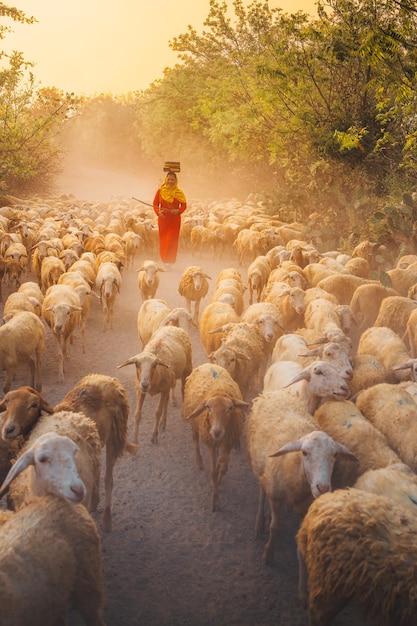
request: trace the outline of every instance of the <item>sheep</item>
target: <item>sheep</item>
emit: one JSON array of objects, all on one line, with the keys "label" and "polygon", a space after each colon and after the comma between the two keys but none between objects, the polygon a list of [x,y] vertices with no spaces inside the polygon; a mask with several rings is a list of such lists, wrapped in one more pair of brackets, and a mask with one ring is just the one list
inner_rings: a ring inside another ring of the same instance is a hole
[{"label": "sheep", "polygon": [[351,274],[363,278],[368,279],[371,271],[371,267],[369,261],[365,259],[358,257],[353,258],[349,258],[344,264],[345,269]]},{"label": "sheep", "polygon": [[94,421],[97,427],[102,446],[106,448],[106,462],[104,482],[105,488],[105,501],[103,515],[103,527],[106,532],[110,532],[112,527],[112,520],[111,509],[113,485],[113,472],[116,461],[126,452],[132,455],[137,454],[137,445],[128,441],[127,437],[128,421],[130,407],[126,391],[117,378],[98,373],[87,375],[80,379],[77,383],[54,408],[54,412],[65,411],[81,412]]},{"label": "sheep", "polygon": [[35,314],[37,314],[34,303],[26,294],[17,292],[12,292],[7,298],[4,306],[3,313],[3,319],[6,323],[16,312],[21,311],[29,311]]},{"label": "sheep", "polygon": [[394,384],[381,383],[358,393],[356,400],[356,405],[359,410],[387,439],[389,445],[398,455],[413,471],[417,471],[417,404],[406,390]]},{"label": "sheep", "polygon": [[191,302],[195,302],[194,309],[193,320],[198,326],[199,310],[201,300],[207,295],[209,288],[208,280],[211,280],[211,277],[204,273],[201,267],[197,266],[189,266],[184,271],[180,280],[178,290],[179,294],[185,298],[186,302],[186,307],[189,313],[191,313]]},{"label": "sheep", "polygon": [[138,272],[138,286],[141,296],[143,302],[148,299],[154,299],[159,285],[159,272],[164,272],[165,270],[159,267],[157,263],[151,260],[144,260],[141,265],[136,271]]},{"label": "sheep", "polygon": [[16,261],[13,259],[8,259],[3,261],[2,260],[2,265],[4,261],[4,282],[6,282],[10,285],[14,284],[17,289],[21,286],[21,277],[23,273],[23,268],[20,262]]},{"label": "sheep", "polygon": [[82,309],[79,297],[75,290],[69,286],[65,285],[52,285],[47,291],[42,306],[42,317],[50,329],[57,343],[58,349],[58,380],[61,384],[64,380],[64,362],[67,357],[68,347],[75,330],[79,323]]},{"label": "sheep", "polygon": [[160,299],[150,299],[143,301],[138,313],[137,320],[137,327],[138,337],[142,344],[143,349],[156,330],[160,327],[169,325],[181,327],[185,330],[191,325],[195,325],[191,316],[185,308],[181,307],[177,307],[171,310],[165,301]]},{"label": "sheep", "polygon": [[405,345],[409,350],[412,358],[417,358],[417,311],[415,308],[410,314],[407,320],[405,330],[402,336],[403,341]]},{"label": "sheep", "polygon": [[12,242],[7,248],[4,253],[4,258],[7,260],[12,259],[17,262],[22,266],[23,273],[27,274],[28,264],[28,252],[25,246],[22,242]]},{"label": "sheep", "polygon": [[[361,336],[359,342],[357,352],[358,355],[367,354],[376,357],[383,365],[389,373],[395,365],[399,365],[409,360],[409,356],[404,343],[398,335],[392,330],[386,327],[370,327]],[[408,372],[397,371],[393,373],[393,382],[400,382],[409,378]]]},{"label": "sheep", "polygon": [[183,419],[190,423],[197,467],[203,470],[203,462],[199,445],[200,439],[205,445],[209,453],[210,461],[211,490],[210,507],[212,512],[219,510],[219,489],[222,479],[227,471],[231,449],[238,445],[243,425],[243,411],[249,407],[248,403],[244,402],[238,386],[227,371],[223,368],[212,364],[204,363],[193,370],[187,378],[184,392],[183,413]]},{"label": "sheep", "polygon": [[349,321],[351,318],[351,310],[343,305],[335,307],[328,299],[318,298],[309,303],[304,313],[304,321],[307,329],[311,329],[322,335],[331,330],[336,330],[341,331],[346,334],[346,330],[350,329]]},{"label": "sheep", "polygon": [[[268,541],[263,554],[263,559],[268,565],[273,562],[280,512],[283,504],[300,515],[304,515],[313,499],[331,489],[331,478],[336,456],[341,455],[354,459],[353,455],[345,446],[336,442],[320,430],[313,418],[305,409],[303,403],[297,398],[289,396],[286,390],[261,393],[254,401],[245,424],[246,445],[251,467],[259,483],[259,499],[255,530],[258,537],[264,529],[264,504],[266,495],[270,504],[271,516]],[[292,452],[301,452],[301,454],[289,454]]]},{"label": "sheep", "polygon": [[229,324],[218,329],[218,331],[226,333],[218,349],[208,355],[209,361],[225,368],[237,383],[245,399],[258,387],[263,378],[267,363],[268,354],[265,350],[265,341],[257,325],[241,322],[233,324]]},{"label": "sheep", "polygon": [[85,338],[86,326],[90,311],[91,303],[92,298],[101,299],[90,287],[86,280],[77,272],[73,272],[69,271],[61,275],[57,283],[67,285],[73,288],[79,298],[81,308],[79,326],[80,326],[81,342],[82,351],[84,354],[86,350],[85,345]]},{"label": "sheep", "polygon": [[297,548],[299,563],[299,594],[301,602],[308,605],[309,626],[330,626],[336,616],[349,600],[355,598],[364,617],[373,619],[380,626],[412,626],[417,621],[417,596],[415,592],[415,582],[417,574],[416,525],[415,516],[402,507],[393,507],[391,498],[365,492],[359,489],[352,488],[322,495],[315,500],[308,511],[297,534]]},{"label": "sheep", "polygon": [[76,455],[79,449],[76,443],[69,437],[60,435],[54,432],[47,432],[35,439],[31,445],[18,455],[3,482],[0,489],[0,497],[4,494],[12,481],[22,472],[26,469],[31,497],[38,496],[53,495],[64,498],[71,503],[82,503],[86,497],[86,487],[79,475],[76,463]]},{"label": "sheep", "polygon": [[229,324],[239,323],[240,319],[233,307],[229,303],[215,301],[207,305],[203,310],[200,318],[199,329],[200,340],[207,354],[208,355],[216,351],[220,346],[225,333],[216,331],[218,329]]},{"label": "sheep", "polygon": [[57,257],[53,256],[46,256],[42,261],[40,271],[40,285],[43,293],[45,294],[49,287],[58,283],[59,278],[66,270],[65,266],[62,260]]},{"label": "sheep", "polygon": [[360,390],[365,389],[382,382],[391,382],[391,373],[387,372],[386,368],[380,360],[372,355],[366,354],[357,354],[352,358],[353,372],[353,376],[349,382],[349,387],[351,391],[351,398],[355,397]]},{"label": "sheep", "polygon": [[391,280],[392,286],[400,296],[407,296],[409,288],[417,282],[417,270],[395,268],[387,271],[387,273]]},{"label": "sheep", "polygon": [[256,302],[260,302],[261,300],[262,293],[266,284],[271,271],[271,267],[268,258],[265,256],[258,256],[249,266],[247,272],[247,277],[249,300],[249,305],[253,304],[254,295],[255,293]]},{"label": "sheep", "polygon": [[[52,432],[71,438],[77,445],[79,450],[76,456],[76,462],[78,473],[86,488],[86,492],[83,503],[89,511],[97,510],[99,499],[99,485],[101,462],[100,458],[101,444],[97,427],[94,421],[82,413],[63,410],[58,412],[35,390],[29,387],[23,387],[7,393],[1,402],[1,410],[6,412],[1,433],[3,440],[10,441],[23,434],[25,441],[18,458],[30,448],[36,439],[46,433]],[[27,474],[23,473],[11,483],[9,498],[14,509],[19,509],[28,498],[33,495],[31,490],[32,484]]]},{"label": "sheep", "polygon": [[394,500],[396,504],[405,508],[415,515],[417,500],[417,476],[409,467],[400,462],[375,469],[371,469],[360,475],[353,486],[358,489],[380,495],[387,495]]},{"label": "sheep", "polygon": [[97,273],[95,282],[96,287],[100,294],[100,299],[103,311],[103,317],[102,330],[112,329],[113,325],[113,321],[114,307],[117,296],[120,291],[122,283],[122,277],[118,268],[115,263],[109,262],[103,262],[100,266]]},{"label": "sheep", "polygon": [[21,284],[18,289],[18,292],[26,294],[31,300],[36,310],[36,314],[40,316],[41,314],[41,308],[44,297],[41,290],[39,286],[36,282],[28,281]]},{"label": "sheep", "polygon": [[118,368],[130,365],[135,365],[136,371],[136,406],[134,418],[134,424],[133,443],[138,444],[138,431],[142,413],[142,409],[146,394],[155,395],[160,394],[160,400],[155,415],[154,429],[151,440],[154,444],[158,443],[158,432],[166,430],[167,408],[170,390],[175,388],[177,378],[181,379],[182,398],[184,394],[185,379],[192,372],[192,351],[190,338],[184,329],[172,326],[163,326],[157,330],[146,345],[145,350],[121,363]]},{"label": "sheep", "polygon": [[212,295],[211,302],[222,301],[227,301],[233,306],[238,316],[241,316],[244,308],[244,291],[245,289],[241,281],[231,278],[227,278],[217,282],[215,289]]},{"label": "sheep", "polygon": [[21,311],[15,313],[12,318],[7,321],[7,323],[0,327],[0,371],[6,371],[6,380],[3,387],[4,394],[10,390],[16,371],[19,366],[24,364],[29,366],[30,372],[30,384],[40,391],[42,390],[42,363],[45,347],[45,328],[38,316],[30,311]]},{"label": "sheep", "polygon": [[346,400],[328,400],[314,411],[314,418],[320,427],[324,431],[335,440],[343,444],[354,454],[358,461],[357,470],[359,476],[368,470],[383,467],[401,462],[400,457],[389,445],[385,436],[366,418],[352,401]]},{"label": "sheep", "polygon": [[293,287],[287,290],[280,290],[279,283],[271,284],[271,289],[265,295],[263,299],[264,302],[272,304],[278,309],[280,322],[282,326],[287,332],[291,332],[302,327],[304,323],[304,312],[305,308],[304,301],[305,294],[304,290],[298,287]]},{"label": "sheep", "polygon": [[62,498],[49,496],[34,499],[12,516],[0,527],[0,550],[1,572],[0,601],[2,608],[2,623],[11,625],[54,626],[59,623],[66,623],[66,614],[71,604],[90,626],[104,626],[103,613],[104,598],[100,542],[95,523],[83,506],[71,504]]},{"label": "sheep", "polygon": [[344,304],[349,305],[351,301],[354,292],[360,285],[365,284],[366,280],[362,278],[349,274],[336,274],[323,279],[317,283],[317,287],[321,288],[335,296],[340,304]]},{"label": "sheep", "polygon": [[310,364],[313,359],[313,355],[307,353],[309,352],[307,344],[304,338],[298,334],[290,333],[282,336],[278,339],[274,347],[271,357],[272,363],[279,361],[292,361],[298,363],[304,367]]},{"label": "sheep", "polygon": [[345,380],[333,366],[324,361],[315,361],[304,368],[297,363],[290,361],[277,361],[270,366],[266,372],[264,379],[263,392],[274,391],[284,388],[288,388],[289,393],[299,398],[304,404],[307,411],[312,414],[323,399],[331,397],[336,399],[348,397],[350,392]]},{"label": "sheep", "polygon": [[417,302],[411,300],[407,297],[399,296],[387,296],[381,303],[377,318],[374,323],[374,327],[386,327],[390,328],[402,338],[407,329],[407,323],[410,316],[413,311],[417,310]]},{"label": "sheep", "polygon": [[350,306],[354,314],[357,321],[358,327],[361,332],[372,326],[377,318],[381,303],[386,297],[393,296],[398,296],[398,294],[394,289],[387,287],[378,282],[360,285],[356,288],[353,294],[350,302]]},{"label": "sheep", "polygon": [[303,273],[306,280],[310,288],[315,287],[322,279],[338,274],[335,271],[325,266],[321,263],[311,263],[304,268]]},{"label": "sheep", "polygon": [[266,357],[266,366],[270,363],[275,344],[280,337],[282,337],[285,331],[280,316],[280,311],[274,304],[266,302],[259,302],[248,306],[242,316],[241,321],[254,324],[258,327],[264,339],[264,350]]}]

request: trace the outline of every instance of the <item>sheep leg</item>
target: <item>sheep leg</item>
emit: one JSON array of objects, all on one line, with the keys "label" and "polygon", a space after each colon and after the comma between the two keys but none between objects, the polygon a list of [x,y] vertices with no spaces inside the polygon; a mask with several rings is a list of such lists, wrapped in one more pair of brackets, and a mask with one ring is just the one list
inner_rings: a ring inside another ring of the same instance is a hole
[{"label": "sheep leg", "polygon": [[194,314],[194,321],[196,325],[197,327],[198,325],[199,312],[200,300],[197,300],[195,301]]},{"label": "sheep leg", "polygon": [[36,351],[35,375],[35,382],[34,387],[37,391],[41,392],[42,390],[42,382],[41,367],[43,352],[43,348],[39,349],[39,347]]},{"label": "sheep leg", "polygon": [[265,529],[265,492],[261,485],[259,486],[258,507],[255,525],[255,536],[260,537],[264,533]]},{"label": "sheep leg", "polygon": [[160,422],[161,424],[161,430],[165,430],[166,426],[167,414],[167,407],[169,399],[169,389],[168,392],[164,393],[161,392],[160,399],[155,415],[155,420],[154,429],[151,440],[152,443],[157,444],[158,442],[158,432],[160,428]]},{"label": "sheep leg", "polygon": [[219,483],[219,470],[217,462],[217,447],[213,446],[209,446],[210,466],[211,488],[211,512],[219,511],[219,495],[218,491]]},{"label": "sheep leg", "polygon": [[31,384],[32,388],[35,388],[36,372],[35,362],[33,358],[29,358],[28,363],[29,368],[30,372],[30,376]]},{"label": "sheep leg", "polygon": [[279,524],[280,502],[275,500],[269,499],[270,508],[271,514],[271,518],[269,530],[269,538],[264,550],[263,557],[265,564],[269,565],[273,565],[275,546],[278,532],[279,528]]},{"label": "sheep leg", "polygon": [[199,443],[199,434],[198,427],[193,427],[192,432],[192,438],[194,446],[195,454],[196,466],[197,464],[198,469],[202,470],[203,468],[203,461],[200,450]]},{"label": "sheep leg", "polygon": [[142,409],[145,398],[145,394],[141,392],[137,385],[136,396],[136,408],[134,418],[134,423],[133,442],[138,445],[138,431],[141,418]]},{"label": "sheep leg", "polygon": [[111,532],[112,528],[111,508],[113,485],[113,471],[116,460],[114,454],[109,445],[106,445],[106,465],[104,482],[105,488],[105,501],[103,517],[103,525],[105,532]]},{"label": "sheep leg", "polygon": [[301,606],[306,610],[308,606],[308,588],[307,584],[308,578],[308,573],[305,561],[299,547],[297,547],[297,553],[299,569],[298,586],[298,595]]},{"label": "sheep leg", "polygon": [[5,383],[3,387],[4,394],[5,393],[7,393],[10,389],[16,373],[16,367],[12,367],[6,370],[7,374]]}]

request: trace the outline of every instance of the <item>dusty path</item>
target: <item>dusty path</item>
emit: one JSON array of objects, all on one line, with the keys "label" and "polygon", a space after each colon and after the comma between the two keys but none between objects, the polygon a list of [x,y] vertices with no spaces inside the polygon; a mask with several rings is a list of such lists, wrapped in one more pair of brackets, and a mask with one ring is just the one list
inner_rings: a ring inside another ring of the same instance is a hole
[{"label": "dusty path", "polygon": [[[105,619],[108,626],[307,626],[306,614],[297,601],[297,563],[294,537],[298,521],[288,513],[284,514],[275,564],[268,568],[261,559],[266,536],[261,540],[254,539],[254,526],[257,504],[257,486],[243,450],[234,452],[220,492],[221,511],[212,514],[209,509],[209,480],[207,455],[202,451],[207,465],[202,473],[195,468],[190,427],[182,421],[180,408],[169,407],[167,431],[162,434],[158,446],[150,442],[157,399],[148,397],[145,402],[143,419],[139,433],[140,448],[136,457],[125,457],[116,464],[113,506],[113,530],[111,534],[102,534],[103,563],[106,599]],[[93,301],[86,335],[87,353],[82,354],[79,336],[75,338],[67,362],[65,382],[61,385],[56,382],[57,368],[56,349],[51,333],[47,330],[47,348],[43,370],[43,395],[52,403],[56,403],[85,373],[96,372],[117,376],[128,392],[132,415],[135,405],[134,366],[117,369],[117,365],[141,350],[136,331],[136,319],[140,301],[135,270],[124,270],[122,290],[117,302],[113,330],[101,331],[102,313],[98,301]],[[176,290],[182,270],[188,265],[200,264],[214,280],[221,269],[237,264],[234,259],[213,260],[206,256],[198,260],[181,254],[175,271],[163,274],[157,296],[166,299],[170,307],[185,305]],[[191,330],[194,366],[206,361],[197,330]],[[343,612],[333,626],[362,626],[351,608]],[[81,620],[73,613],[70,626],[80,626]],[[15,384],[27,384],[26,374],[22,372]],[[100,514],[95,517],[100,528]],[[210,293],[201,305],[209,302]]]}]

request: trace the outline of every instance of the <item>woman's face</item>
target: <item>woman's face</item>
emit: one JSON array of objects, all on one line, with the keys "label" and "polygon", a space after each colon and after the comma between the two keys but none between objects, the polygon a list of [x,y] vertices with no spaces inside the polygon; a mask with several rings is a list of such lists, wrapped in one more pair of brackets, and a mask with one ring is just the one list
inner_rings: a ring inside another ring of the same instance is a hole
[{"label": "woman's face", "polygon": [[169,187],[174,186],[176,182],[176,177],[172,175],[168,175],[166,179],[166,182]]}]

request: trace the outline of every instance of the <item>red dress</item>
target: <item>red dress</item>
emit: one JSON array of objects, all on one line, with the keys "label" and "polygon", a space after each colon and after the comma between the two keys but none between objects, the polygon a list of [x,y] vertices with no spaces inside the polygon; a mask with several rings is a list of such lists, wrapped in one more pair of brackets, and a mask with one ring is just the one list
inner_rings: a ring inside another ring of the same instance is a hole
[{"label": "red dress", "polygon": [[[186,203],[178,201],[175,197],[172,202],[168,202],[163,199],[158,188],[153,203],[155,214],[162,213],[158,217],[159,243],[160,249],[160,256],[163,262],[170,263],[175,263],[177,254],[179,236],[181,224],[181,214],[186,210]],[[179,210],[180,214],[173,214],[169,211],[173,210]]]}]

